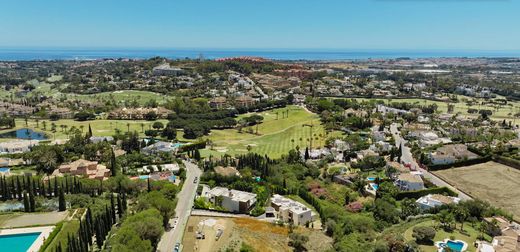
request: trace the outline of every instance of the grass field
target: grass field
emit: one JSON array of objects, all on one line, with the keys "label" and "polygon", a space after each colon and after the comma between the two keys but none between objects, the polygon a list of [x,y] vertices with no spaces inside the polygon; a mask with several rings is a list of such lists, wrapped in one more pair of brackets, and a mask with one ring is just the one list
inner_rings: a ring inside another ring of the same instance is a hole
[{"label": "grass field", "polygon": [[[475,116],[475,114],[468,114],[468,108],[480,109],[484,109],[493,111],[493,115],[490,117],[497,119],[512,119],[514,114],[520,112],[520,102],[508,102],[508,104],[500,107],[492,107],[488,105],[474,105],[470,107],[464,102],[461,100],[465,99],[470,100],[475,99],[480,102],[486,101],[481,98],[475,98],[462,96],[458,96],[459,102],[451,104],[455,105],[454,109],[454,113],[460,113],[464,115],[470,115]],[[447,113],[448,107],[448,103],[440,101],[435,101],[424,99],[412,98],[414,99],[392,99],[391,102],[402,102],[415,103],[423,105],[437,104],[439,113]],[[357,98],[355,99],[360,101],[375,100],[382,100],[388,103],[389,99],[377,98],[370,99],[366,98]]]},{"label": "grass field", "polygon": [[485,163],[469,166],[438,171],[433,173],[451,184],[472,196],[489,202],[494,206],[503,208],[513,214],[516,220],[520,218],[520,170],[494,162]]},{"label": "grass field", "polygon": [[[313,125],[312,130],[312,144],[313,148],[323,146],[327,137],[333,134],[338,136],[339,132],[326,133],[324,127],[320,123],[319,116],[297,106],[289,106],[286,108],[276,109],[259,113],[265,119],[258,127],[258,135],[256,132],[256,127],[251,127],[252,133],[247,133],[249,129],[243,129],[241,134],[237,129],[213,130],[209,138],[213,143],[213,150],[206,149],[202,154],[206,156],[212,155],[215,156],[220,156],[226,153],[232,155],[246,153],[248,144],[251,148],[251,151],[261,154],[268,154],[271,158],[279,157],[297,146],[303,149],[310,144],[311,128],[303,125]],[[282,112],[289,111],[289,116],[282,119]],[[250,116],[249,115],[241,115],[241,117]],[[276,115],[278,111],[278,120]]]},{"label": "grass field", "polygon": [[[460,233],[460,225],[461,224],[457,223],[457,228],[450,232],[448,232],[440,228],[436,230],[436,234],[432,242],[442,241],[447,238],[450,239],[451,236],[454,236],[456,240],[460,240],[464,241],[468,244],[468,248],[466,251],[472,252],[477,250],[473,245],[479,235],[479,233],[476,229],[472,227],[470,223],[465,223],[464,228],[466,234]],[[412,236],[413,232],[413,228],[417,226],[426,226],[435,227],[435,222],[432,220],[425,220],[414,225],[408,228],[404,233],[404,238],[408,241],[415,240]],[[437,248],[433,245],[420,245],[421,251],[428,252],[436,252]],[[489,237],[485,237],[486,239],[490,240]]]}]

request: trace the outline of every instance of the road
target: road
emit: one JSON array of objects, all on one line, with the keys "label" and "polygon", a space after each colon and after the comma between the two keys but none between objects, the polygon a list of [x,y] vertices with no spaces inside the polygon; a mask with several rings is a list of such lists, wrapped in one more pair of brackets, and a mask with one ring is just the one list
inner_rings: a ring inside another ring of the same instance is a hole
[{"label": "road", "polygon": [[411,149],[404,145],[408,142],[401,136],[396,123],[392,123],[390,127],[390,131],[394,138],[396,147],[402,146],[402,152],[401,161],[406,163],[410,163],[412,167],[421,172],[425,178],[429,180],[437,186],[442,187],[446,187],[452,190],[457,193],[459,198],[462,200],[468,200],[472,199],[471,197],[452,186],[428,171],[420,167],[412,156]]},{"label": "road", "polygon": [[[178,195],[178,200],[175,212],[175,217],[169,221],[172,228],[163,234],[157,248],[157,251],[164,252],[172,252],[176,243],[182,243],[183,234],[194,203],[194,200],[202,171],[195,164],[185,161],[184,162],[187,172],[186,179],[181,190]],[[174,226],[174,221],[177,220],[178,224]],[[197,177],[196,184],[193,180]]]}]

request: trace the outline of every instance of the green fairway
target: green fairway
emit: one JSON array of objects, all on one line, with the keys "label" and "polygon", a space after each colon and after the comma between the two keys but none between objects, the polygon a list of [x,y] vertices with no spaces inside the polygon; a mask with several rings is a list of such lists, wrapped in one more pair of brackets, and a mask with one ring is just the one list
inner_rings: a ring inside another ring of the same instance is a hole
[{"label": "green fairway", "polygon": [[[286,154],[289,150],[298,146],[302,149],[310,145],[311,128],[303,125],[312,125],[312,146],[315,147],[323,146],[326,138],[332,134],[340,134],[337,132],[327,134],[324,128],[320,123],[318,115],[309,112],[298,106],[289,106],[286,108],[277,109],[258,113],[264,117],[264,121],[258,127],[258,134],[256,134],[256,126],[251,127],[252,133],[247,133],[249,129],[243,129],[241,134],[237,129],[213,130],[209,138],[213,143],[213,150],[204,150],[203,155],[207,156],[211,155],[216,156],[220,156],[226,153],[232,155],[243,153],[247,153],[247,146],[251,146],[251,151],[260,154],[266,154],[273,158]],[[282,112],[289,111],[289,117],[282,117]],[[278,111],[278,120],[276,115]]]}]

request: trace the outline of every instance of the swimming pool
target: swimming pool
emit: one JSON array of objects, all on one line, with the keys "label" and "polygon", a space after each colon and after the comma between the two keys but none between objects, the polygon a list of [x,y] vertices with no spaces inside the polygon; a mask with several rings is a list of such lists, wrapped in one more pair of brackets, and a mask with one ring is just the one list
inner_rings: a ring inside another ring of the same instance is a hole
[{"label": "swimming pool", "polygon": [[374,183],[370,183],[370,186],[374,189],[372,190],[377,191],[379,186],[379,185]]},{"label": "swimming pool", "polygon": [[367,180],[370,181],[374,181],[377,179],[374,177],[367,177]]},{"label": "swimming pool", "polygon": [[141,175],[140,174],[139,179],[145,180],[149,178],[151,176],[147,175]]},{"label": "swimming pool", "polygon": [[40,232],[36,232],[34,233],[15,234],[9,235],[1,235],[0,238],[0,248],[4,249],[8,247],[8,251],[13,252],[24,252],[28,250],[41,233]]},{"label": "swimming pool", "polygon": [[465,244],[464,242],[457,240],[458,241],[446,240],[448,241],[438,243],[438,246],[444,250],[444,248],[448,247],[449,248],[453,251],[458,252],[460,252],[464,250]]}]

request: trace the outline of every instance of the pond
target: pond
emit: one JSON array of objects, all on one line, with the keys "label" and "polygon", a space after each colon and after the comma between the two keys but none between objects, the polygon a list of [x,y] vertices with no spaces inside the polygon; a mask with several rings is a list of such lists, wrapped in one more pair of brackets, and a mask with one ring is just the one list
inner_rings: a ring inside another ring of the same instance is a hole
[{"label": "pond", "polygon": [[0,138],[14,138],[21,139],[40,140],[46,140],[47,138],[43,132],[38,132],[31,129],[26,128],[22,128],[22,129],[15,130],[3,133],[0,134]]}]

